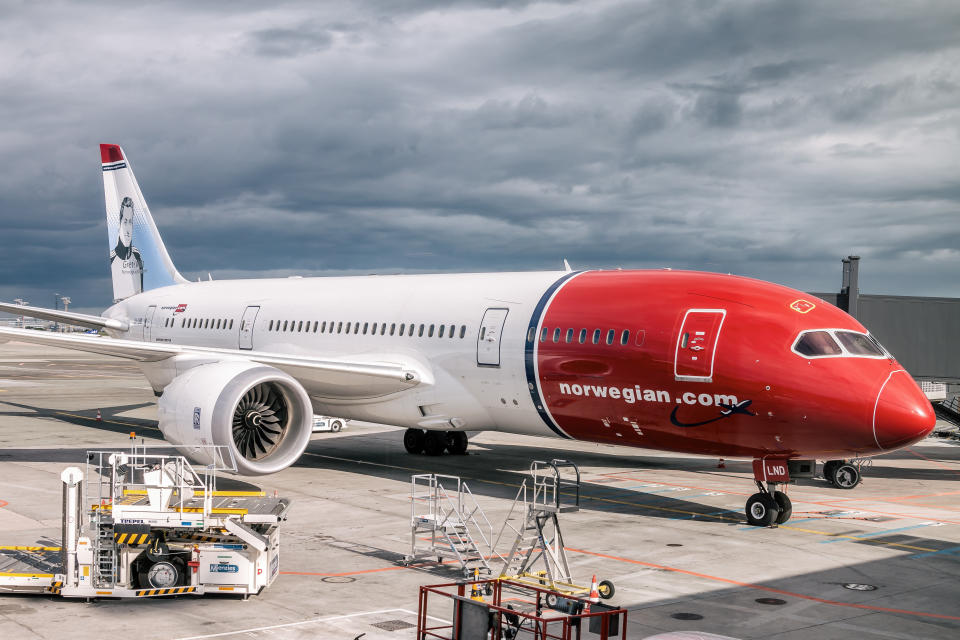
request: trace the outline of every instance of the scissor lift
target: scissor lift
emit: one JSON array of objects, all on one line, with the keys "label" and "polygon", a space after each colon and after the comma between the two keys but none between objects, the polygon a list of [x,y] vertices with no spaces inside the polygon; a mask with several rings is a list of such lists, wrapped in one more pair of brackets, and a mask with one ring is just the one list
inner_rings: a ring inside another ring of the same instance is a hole
[{"label": "scissor lift", "polygon": [[288,499],[266,496],[260,491],[217,491],[216,472],[236,469],[216,454],[217,463],[198,473],[183,456],[148,454],[146,448],[136,448],[128,452],[88,452],[85,472],[74,466],[62,472],[63,490],[62,546],[0,547],[0,592],[46,593],[80,598],[165,596],[217,592],[250,596],[270,585],[279,573],[279,526],[289,507]]}]

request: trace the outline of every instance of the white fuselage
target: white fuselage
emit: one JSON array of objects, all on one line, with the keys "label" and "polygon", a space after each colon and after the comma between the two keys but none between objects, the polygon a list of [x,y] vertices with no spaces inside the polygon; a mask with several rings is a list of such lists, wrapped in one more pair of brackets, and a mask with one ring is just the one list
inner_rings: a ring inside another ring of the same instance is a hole
[{"label": "white fuselage", "polygon": [[[533,312],[546,291],[566,274],[559,272],[530,272],[526,273],[413,275],[208,281],[163,287],[127,299],[106,310],[104,316],[131,320],[129,332],[110,331],[116,337],[149,342],[236,350],[239,357],[248,351],[329,358],[343,357],[372,363],[391,362],[391,356],[419,363],[429,375],[413,389],[372,397],[332,398],[307,377],[298,379],[311,398],[315,412],[408,427],[447,430],[498,430],[535,435],[554,436],[533,405],[525,371],[524,341]],[[147,365],[143,371],[159,393],[170,375]]]}]

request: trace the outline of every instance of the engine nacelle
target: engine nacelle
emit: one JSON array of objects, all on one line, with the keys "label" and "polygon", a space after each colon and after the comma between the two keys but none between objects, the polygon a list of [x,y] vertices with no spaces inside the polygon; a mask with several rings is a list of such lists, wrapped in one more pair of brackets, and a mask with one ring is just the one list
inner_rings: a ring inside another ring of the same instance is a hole
[{"label": "engine nacelle", "polygon": [[159,426],[165,438],[184,455],[199,464],[212,464],[214,456],[212,450],[202,445],[215,445],[229,448],[235,459],[238,472],[245,475],[259,475],[277,472],[293,464],[305,450],[312,432],[312,406],[305,390],[294,378],[273,367],[245,361],[225,361],[195,367],[177,376],[165,389],[159,401]]}]

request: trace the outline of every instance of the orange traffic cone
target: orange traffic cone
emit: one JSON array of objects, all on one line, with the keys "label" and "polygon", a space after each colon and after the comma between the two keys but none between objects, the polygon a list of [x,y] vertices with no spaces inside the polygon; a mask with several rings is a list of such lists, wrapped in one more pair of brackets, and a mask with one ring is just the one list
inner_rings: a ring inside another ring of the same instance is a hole
[{"label": "orange traffic cone", "polygon": [[96,417],[96,421],[102,421],[102,417],[100,409],[98,407]]},{"label": "orange traffic cone", "polygon": [[599,589],[598,585],[597,576],[594,574],[592,578],[591,586],[591,590],[589,595],[589,599],[591,603],[600,603]]},{"label": "orange traffic cone", "polygon": [[717,468],[720,469],[725,469],[726,467],[725,462],[723,458],[720,458],[718,464]]}]

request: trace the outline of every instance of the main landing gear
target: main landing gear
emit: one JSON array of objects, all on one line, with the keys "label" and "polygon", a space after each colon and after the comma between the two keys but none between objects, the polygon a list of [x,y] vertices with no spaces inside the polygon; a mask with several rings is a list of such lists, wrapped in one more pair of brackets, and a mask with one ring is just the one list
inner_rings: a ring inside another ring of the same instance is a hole
[{"label": "main landing gear", "polygon": [[454,455],[466,455],[468,446],[468,437],[466,433],[457,431],[428,431],[410,428],[406,430],[403,440],[406,451],[411,454],[419,454],[424,453],[431,456],[440,456],[446,451]]},{"label": "main landing gear", "polygon": [[823,464],[823,474],[824,478],[837,488],[848,490],[857,486],[862,480],[859,466],[845,460],[831,460]]}]

